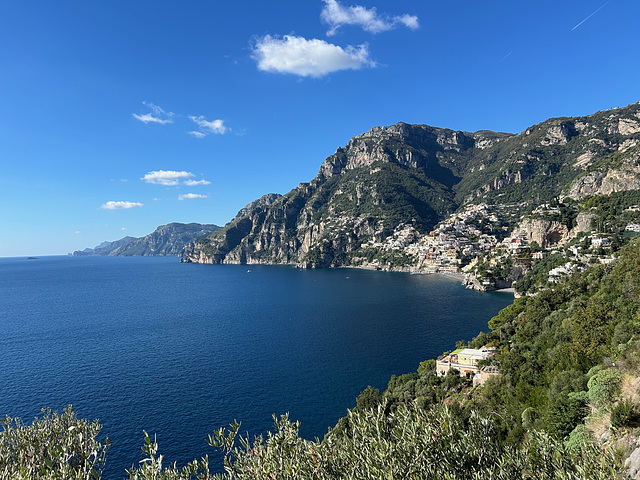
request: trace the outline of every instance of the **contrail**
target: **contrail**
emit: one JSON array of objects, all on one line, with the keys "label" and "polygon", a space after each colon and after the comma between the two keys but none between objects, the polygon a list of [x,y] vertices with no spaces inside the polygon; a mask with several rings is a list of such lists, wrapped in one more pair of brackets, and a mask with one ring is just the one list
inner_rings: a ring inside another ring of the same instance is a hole
[{"label": "contrail", "polygon": [[608,4],[613,0],[608,0],[608,1],[580,22],[571,29],[571,31],[575,30],[576,29],[590,18],[597,13]]},{"label": "contrail", "polygon": [[511,51],[503,57],[496,65],[498,65],[508,58],[513,52]]}]

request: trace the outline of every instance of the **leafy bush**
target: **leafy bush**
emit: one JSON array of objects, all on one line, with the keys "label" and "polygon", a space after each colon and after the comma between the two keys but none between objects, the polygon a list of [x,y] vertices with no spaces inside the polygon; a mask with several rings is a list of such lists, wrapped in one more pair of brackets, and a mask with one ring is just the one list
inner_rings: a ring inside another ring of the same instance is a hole
[{"label": "leafy bush", "polygon": [[551,404],[548,410],[546,426],[548,431],[552,434],[557,436],[563,438],[569,435],[584,418],[588,413],[588,409],[586,403],[575,397],[561,397]]},{"label": "leafy bush", "polygon": [[42,418],[36,418],[31,425],[26,425],[18,418],[7,417],[1,421],[4,429],[0,436],[0,475],[1,479],[24,480],[31,479],[96,480],[100,479],[103,471],[106,453],[110,443],[108,439],[102,443],[96,439],[102,428],[97,421],[90,422],[86,420],[78,419],[71,405],[61,414],[44,409]]},{"label": "leafy bush", "polygon": [[630,424],[636,417],[635,408],[631,401],[626,399],[619,402],[612,408],[610,420],[613,427],[618,428],[626,426]]},{"label": "leafy bush", "polygon": [[[275,419],[274,432],[251,441],[238,435],[239,425],[234,423],[228,430],[221,429],[209,438],[209,443],[223,452],[226,473],[209,477],[204,471],[205,459],[191,464],[181,472],[169,467],[172,476],[155,476],[140,474],[144,466],[136,472],[130,472],[130,480],[173,479],[208,478],[247,480],[276,478],[281,479],[311,478],[318,479],[341,479],[416,478],[430,480],[446,478],[452,480],[493,478],[507,480],[517,478],[556,479],[611,479],[616,475],[612,453],[591,444],[585,444],[572,453],[562,443],[542,433],[533,432],[522,448],[502,445],[498,433],[500,419],[476,414],[460,415],[445,406],[424,410],[414,405],[403,406],[388,414],[382,404],[376,409],[349,413],[350,434],[336,436],[329,433],[322,442],[311,442],[298,437],[299,424],[285,416]],[[158,463],[155,454],[149,461]]]},{"label": "leafy bush", "polygon": [[575,453],[593,444],[593,440],[589,431],[584,424],[578,424],[571,433],[566,443],[567,448],[570,452]]},{"label": "leafy bush", "polygon": [[603,369],[591,377],[588,382],[588,393],[590,401],[599,407],[604,405],[605,403],[612,402],[619,387],[620,381],[620,376],[617,370],[613,369]]}]

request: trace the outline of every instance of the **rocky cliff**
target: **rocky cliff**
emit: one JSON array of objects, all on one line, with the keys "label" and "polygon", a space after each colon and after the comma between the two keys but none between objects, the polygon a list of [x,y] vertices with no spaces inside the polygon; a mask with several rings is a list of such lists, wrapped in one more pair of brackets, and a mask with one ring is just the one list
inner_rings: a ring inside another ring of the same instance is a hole
[{"label": "rocky cliff", "polygon": [[[371,239],[382,240],[400,223],[412,222],[424,229],[431,228],[437,221],[457,207],[452,188],[460,179],[456,174],[466,163],[468,150],[474,146],[475,137],[464,133],[424,126],[398,124],[390,127],[377,127],[366,133],[353,138],[349,143],[324,161],[317,176],[310,183],[303,183],[293,190],[269,204],[253,205],[245,215],[239,215],[222,231],[198,243],[185,257],[186,261],[210,263],[294,263],[314,267],[345,265],[360,250],[362,243]],[[494,136],[487,135],[484,140],[490,143]]]},{"label": "rocky cliff", "polygon": [[592,169],[579,177],[570,185],[569,196],[574,199],[579,200],[592,195],[601,194],[607,195],[616,192],[640,189],[640,146],[635,139],[626,146],[620,146],[617,154],[604,159]]},{"label": "rocky cliff", "polygon": [[127,236],[120,239],[112,242],[106,241],[101,243],[97,246],[93,248],[87,248],[83,250],[79,251],[75,251],[71,254],[74,256],[85,256],[89,255],[106,256],[110,255],[115,250],[137,239],[131,236]]},{"label": "rocky cliff", "polygon": [[[316,177],[283,196],[267,196],[245,207],[225,228],[190,246],[184,257],[185,261],[209,263],[285,263],[316,267],[348,265],[354,260],[371,254],[366,244],[383,241],[400,224],[412,225],[419,232],[427,231],[446,215],[469,202],[537,204],[567,193],[579,197],[595,193],[639,188],[640,104],[626,107],[597,113],[586,117],[550,119],[515,135],[488,131],[468,132],[402,123],[386,127],[376,127],[352,139],[323,162]],[[541,244],[556,243],[570,234],[559,225],[532,226],[531,231],[540,231]]]},{"label": "rocky cliff", "polygon": [[171,223],[159,227],[152,233],[140,238],[128,237],[112,242],[104,242],[94,249],[74,252],[73,255],[130,256],[181,256],[186,245],[195,242],[196,240],[220,229],[220,226],[194,223],[187,224],[177,223]]}]

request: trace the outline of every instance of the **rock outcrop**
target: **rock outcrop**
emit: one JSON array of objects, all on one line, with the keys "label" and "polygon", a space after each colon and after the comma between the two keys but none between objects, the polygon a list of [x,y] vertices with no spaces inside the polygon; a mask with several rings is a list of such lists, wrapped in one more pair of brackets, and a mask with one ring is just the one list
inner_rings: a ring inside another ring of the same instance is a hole
[{"label": "rock outcrop", "polygon": [[512,288],[514,283],[523,278],[530,269],[528,265],[520,261],[516,261],[511,268],[511,270],[505,278],[497,278],[492,276],[481,278],[472,273],[470,274],[465,274],[462,284],[468,289],[486,292]]},{"label": "rock outcrop", "polygon": [[525,218],[518,227],[526,233],[529,243],[536,242],[540,247],[545,248],[564,245],[570,239],[569,230],[567,226],[558,222],[545,219],[533,218]]},{"label": "rock outcrop", "polygon": [[623,191],[640,189],[640,165],[626,165],[625,167],[611,170],[591,172],[579,178],[571,185],[568,196],[576,200],[580,200],[589,196],[596,195],[606,195],[617,192]]},{"label": "rock outcrop", "polygon": [[563,246],[567,244],[581,232],[588,232],[592,229],[591,224],[596,215],[588,212],[580,212],[575,219],[575,225],[570,229],[565,225],[557,221],[541,218],[525,217],[519,224],[518,229],[523,231],[526,235],[529,243],[536,242],[541,248],[545,248]]}]

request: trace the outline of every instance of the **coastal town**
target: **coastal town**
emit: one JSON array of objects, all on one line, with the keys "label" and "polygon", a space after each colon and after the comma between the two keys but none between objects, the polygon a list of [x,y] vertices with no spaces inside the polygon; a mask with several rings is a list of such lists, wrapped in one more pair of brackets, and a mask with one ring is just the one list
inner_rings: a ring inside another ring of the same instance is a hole
[{"label": "coastal town", "polygon": [[[432,231],[422,234],[411,224],[400,224],[394,233],[382,242],[369,241],[365,246],[409,259],[401,268],[415,274],[439,273],[459,276],[467,288],[485,291],[505,289],[514,289],[515,284],[530,273],[537,274],[539,282],[548,286],[593,263],[611,263],[622,240],[640,233],[640,207],[632,206],[624,210],[630,221],[622,225],[623,234],[608,231],[597,223],[597,216],[587,211],[574,211],[570,218],[573,224],[567,225],[562,222],[562,215],[566,213],[562,204],[543,204],[523,216],[528,205],[492,205],[482,203],[467,205],[464,210],[451,215],[435,226]],[[393,269],[393,265],[374,260],[373,266],[380,269]],[[516,296],[527,293],[527,289],[516,289]]]}]

